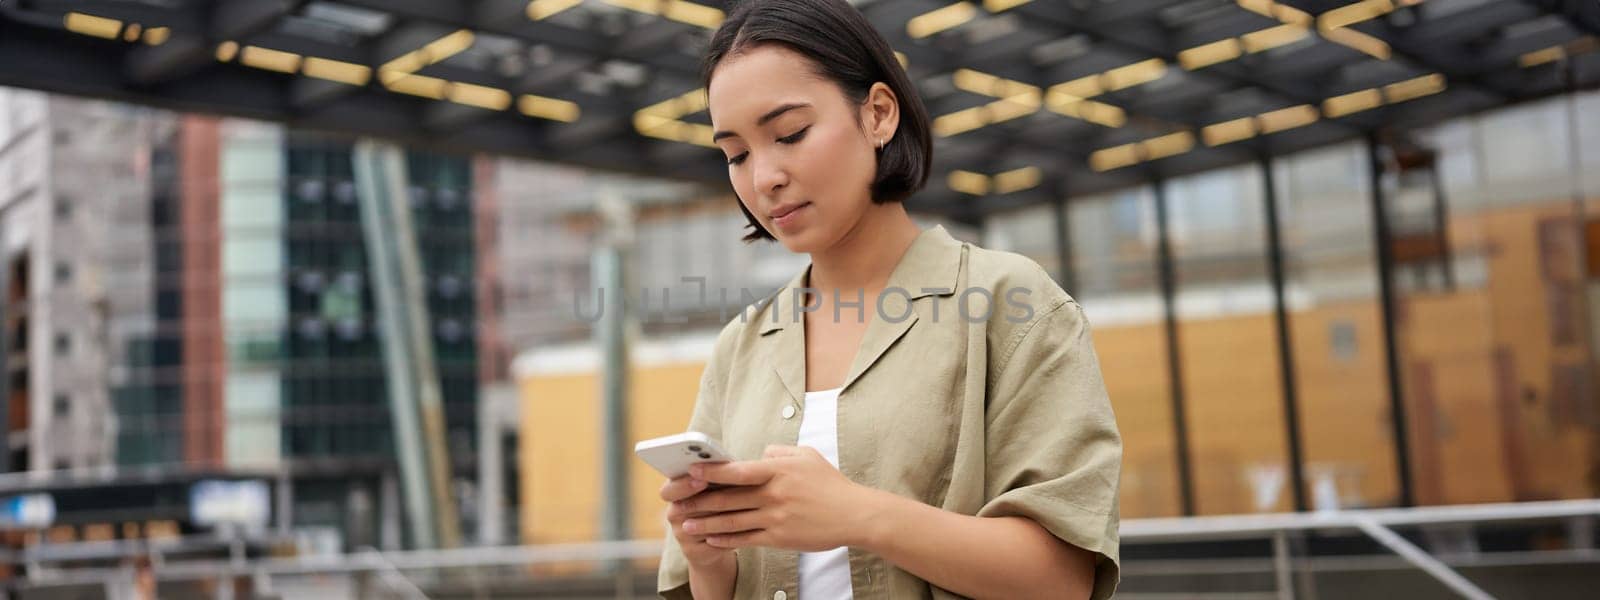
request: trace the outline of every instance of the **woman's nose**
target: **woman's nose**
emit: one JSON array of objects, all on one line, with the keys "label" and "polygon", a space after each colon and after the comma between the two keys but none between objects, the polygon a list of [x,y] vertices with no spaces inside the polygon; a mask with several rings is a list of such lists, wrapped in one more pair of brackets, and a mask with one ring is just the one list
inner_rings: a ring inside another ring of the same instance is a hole
[{"label": "woman's nose", "polygon": [[758,191],[768,194],[787,185],[789,178],[786,168],[780,161],[772,159],[755,160],[754,171],[755,185]]}]

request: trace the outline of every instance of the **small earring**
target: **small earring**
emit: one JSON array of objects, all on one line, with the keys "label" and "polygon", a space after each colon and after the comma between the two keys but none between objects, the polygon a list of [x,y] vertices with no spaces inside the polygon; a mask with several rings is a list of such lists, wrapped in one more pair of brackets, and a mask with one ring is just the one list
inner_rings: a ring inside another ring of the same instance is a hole
[{"label": "small earring", "polygon": [[885,141],[881,138],[880,137],[877,141],[877,147],[879,150],[883,149]]}]

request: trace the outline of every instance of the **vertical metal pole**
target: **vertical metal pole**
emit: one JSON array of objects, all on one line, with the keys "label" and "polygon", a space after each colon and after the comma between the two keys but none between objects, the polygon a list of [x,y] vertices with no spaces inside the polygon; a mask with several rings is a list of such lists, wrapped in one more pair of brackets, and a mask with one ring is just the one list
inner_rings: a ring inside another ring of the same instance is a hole
[{"label": "vertical metal pole", "polygon": [[460,543],[459,524],[451,490],[442,403],[427,314],[418,245],[410,218],[403,155],[398,147],[365,140],[358,142],[353,156],[363,230],[384,339],[383,349],[398,456],[414,539],[420,548],[455,547]]},{"label": "vertical metal pole", "polygon": [[1449,207],[1446,193],[1441,175],[1440,175],[1436,158],[1429,166],[1429,175],[1431,184],[1433,188],[1434,221],[1443,269],[1446,290],[1455,291],[1456,285],[1454,267],[1453,247],[1450,240],[1449,229]]},{"label": "vertical metal pole", "polygon": [[1053,213],[1055,229],[1056,250],[1059,266],[1057,275],[1060,286],[1070,293],[1078,292],[1071,241],[1070,216],[1066,198],[1058,196],[1053,203]]},{"label": "vertical metal pole", "polygon": [[1282,227],[1273,162],[1270,156],[1263,156],[1259,162],[1263,180],[1263,204],[1265,211],[1265,228],[1268,264],[1273,296],[1283,410],[1288,451],[1289,473],[1294,510],[1301,512],[1309,510],[1305,491],[1306,483],[1303,471],[1304,460],[1297,394],[1297,381],[1291,325],[1286,305],[1286,271],[1281,231]]},{"label": "vertical metal pole", "polygon": [[[1588,288],[1591,270],[1595,266],[1589,262],[1590,235],[1588,225],[1587,194],[1584,188],[1583,173],[1584,158],[1580,134],[1580,116],[1582,112],[1578,110],[1579,76],[1576,63],[1568,56],[1564,59],[1567,88],[1567,109],[1568,115],[1570,175],[1572,187],[1573,217],[1577,243],[1576,264],[1579,295],[1586,301],[1576,302],[1576,309],[1581,315],[1579,322],[1583,324],[1584,382],[1584,388],[1590,388],[1594,379],[1593,369],[1591,365],[1595,364],[1595,330]],[[1580,415],[1592,415],[1592,409],[1585,408],[1580,411]]]},{"label": "vertical metal pole", "polygon": [[480,387],[478,413],[478,444],[479,458],[478,465],[479,497],[478,545],[492,546],[504,544],[504,491],[503,478],[505,458],[502,453],[501,428],[502,402],[508,400],[509,390],[505,384],[496,383]]},{"label": "vertical metal pole", "polygon": [[411,543],[414,547],[428,549],[437,547],[438,540],[432,524],[436,515],[423,448],[424,444],[415,395],[407,367],[411,362],[404,332],[407,320],[401,316],[399,308],[404,296],[400,288],[397,259],[386,239],[390,236],[388,216],[391,195],[404,193],[405,187],[395,183],[379,157],[379,150],[369,142],[359,143],[353,156],[357,177],[361,218],[383,337],[382,349],[385,359],[392,426],[395,431],[395,451],[399,463]]},{"label": "vertical metal pole", "polygon": [[1274,569],[1278,600],[1293,600],[1295,596],[1293,586],[1293,576],[1289,553],[1286,533],[1282,530],[1274,532],[1272,542],[1274,554]]},{"label": "vertical metal pole", "polygon": [[[9,255],[6,251],[4,207],[0,207],[0,440],[8,440],[10,428],[9,418],[10,410],[10,382],[9,369],[6,359],[10,352],[10,339],[8,321],[10,312],[16,308],[9,305],[11,263]],[[0,472],[9,472],[12,462],[9,442],[0,443]]]},{"label": "vertical metal pole", "polygon": [[393,472],[385,469],[380,476],[379,496],[380,508],[380,533],[379,538],[380,548],[384,551],[398,551],[403,549],[401,518],[401,495]]},{"label": "vertical metal pole", "polygon": [[292,512],[293,506],[291,468],[281,468],[278,474],[274,492],[276,530],[279,535],[287,537],[292,534],[293,518]]},{"label": "vertical metal pole", "polygon": [[[593,261],[593,278],[604,294],[605,310],[595,331],[596,343],[601,349],[604,364],[602,398],[602,452],[604,468],[602,526],[603,538],[608,541],[627,540],[630,536],[630,497],[628,483],[627,456],[629,435],[627,426],[629,294],[631,288],[627,262],[633,236],[633,219],[630,207],[609,189],[601,193],[599,207],[606,227]],[[612,566],[619,574],[627,569],[627,560],[618,560]]]},{"label": "vertical metal pole", "polygon": [[1291,534],[1288,538],[1289,546],[1288,550],[1293,567],[1296,597],[1302,600],[1316,600],[1318,597],[1315,578],[1316,574],[1311,565],[1309,544],[1306,531],[1301,531]]},{"label": "vertical metal pole", "polygon": [[1167,363],[1170,382],[1171,403],[1181,508],[1183,515],[1192,516],[1196,514],[1187,426],[1179,331],[1177,326],[1175,266],[1170,240],[1169,209],[1165,179],[1156,179],[1153,183],[1158,231],[1158,276],[1163,305],[1167,352]]},{"label": "vertical metal pole", "polygon": [[1370,175],[1370,207],[1372,214],[1379,280],[1379,288],[1386,372],[1388,378],[1394,450],[1399,489],[1399,505],[1403,507],[1415,506],[1413,479],[1410,465],[1408,423],[1397,339],[1399,333],[1396,326],[1397,298],[1393,283],[1393,270],[1394,262],[1391,227],[1382,180],[1384,165],[1380,152],[1380,142],[1375,134],[1368,134],[1367,140]]}]

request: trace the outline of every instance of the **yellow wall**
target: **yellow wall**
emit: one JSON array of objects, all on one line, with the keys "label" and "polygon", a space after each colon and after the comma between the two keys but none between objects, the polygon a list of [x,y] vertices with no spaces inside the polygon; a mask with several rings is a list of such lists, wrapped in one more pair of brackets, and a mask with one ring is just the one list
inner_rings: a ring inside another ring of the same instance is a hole
[{"label": "yellow wall", "polygon": [[[1256,511],[1249,471],[1253,467],[1275,467],[1287,471],[1287,453],[1275,332],[1270,315],[1252,315],[1191,321],[1180,326],[1188,422],[1198,513],[1223,514]],[[1391,504],[1396,493],[1378,308],[1375,301],[1357,301],[1291,313],[1304,456],[1308,476],[1326,465],[1355,473],[1355,505]],[[1164,335],[1160,323],[1095,328],[1095,344],[1125,444],[1122,510],[1128,517],[1171,516],[1180,514]],[[1334,357],[1330,337],[1334,323],[1348,324],[1355,332],[1356,351],[1350,359]],[[1269,509],[1288,510],[1291,494],[1284,486]]]},{"label": "yellow wall", "polygon": [[1152,516],[1175,516],[1181,514],[1177,478],[1173,422],[1164,330],[1160,324],[1142,324],[1133,326],[1093,330],[1092,336],[1119,428],[1125,443],[1124,451],[1121,506],[1124,514]]},{"label": "yellow wall", "polygon": [[[527,377],[521,381],[522,409],[521,443],[519,449],[522,539],[528,543],[591,542],[599,537],[601,475],[600,432],[601,407],[599,378],[592,374]],[[630,449],[635,441],[682,432],[686,427],[703,365],[696,363],[630,369]],[[657,498],[662,477],[629,453],[633,538],[662,538],[664,504]]]}]

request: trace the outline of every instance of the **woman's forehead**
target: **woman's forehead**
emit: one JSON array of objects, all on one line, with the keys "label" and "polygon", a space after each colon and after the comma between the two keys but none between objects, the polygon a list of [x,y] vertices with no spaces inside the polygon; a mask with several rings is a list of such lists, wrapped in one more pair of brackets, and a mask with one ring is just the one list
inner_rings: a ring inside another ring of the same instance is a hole
[{"label": "woman's forehead", "polygon": [[717,66],[708,88],[708,106],[714,122],[726,121],[725,125],[737,127],[756,125],[755,121],[771,110],[787,104],[808,104],[818,109],[829,99],[828,94],[838,95],[837,87],[816,76],[808,59],[797,53],[777,46],[764,46],[729,57]]}]

